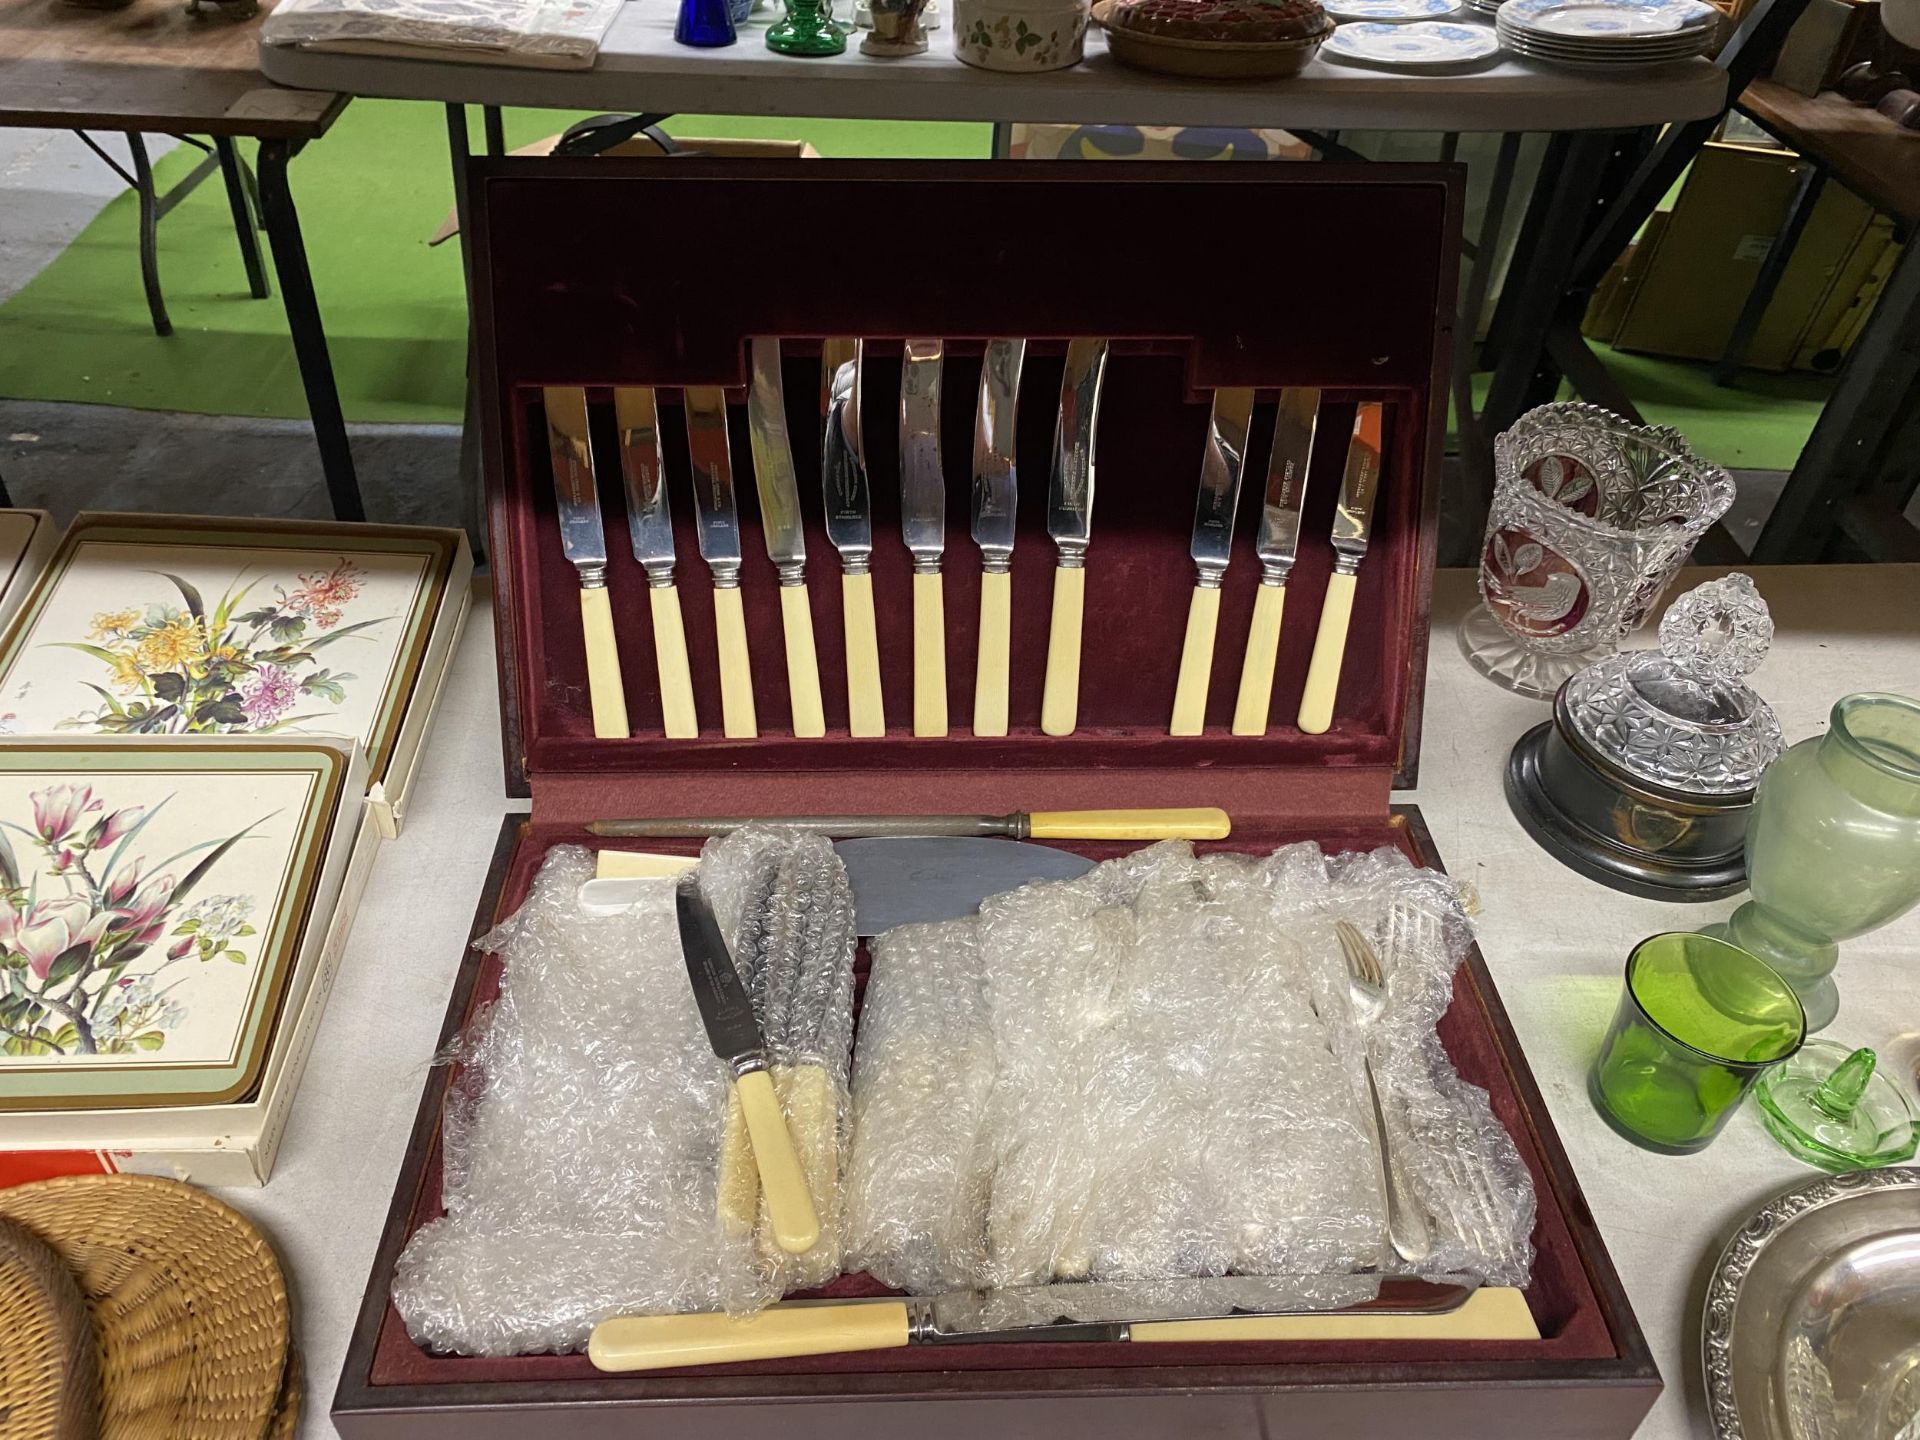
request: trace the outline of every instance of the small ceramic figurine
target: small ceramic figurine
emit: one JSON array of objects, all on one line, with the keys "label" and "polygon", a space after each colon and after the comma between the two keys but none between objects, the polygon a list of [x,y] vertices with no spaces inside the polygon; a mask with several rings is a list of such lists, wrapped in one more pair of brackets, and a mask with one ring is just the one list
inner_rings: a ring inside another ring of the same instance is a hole
[{"label": "small ceramic figurine", "polygon": [[923,20],[927,0],[870,0],[872,30],[862,38],[860,53],[878,56],[902,56],[923,53],[929,47]]}]

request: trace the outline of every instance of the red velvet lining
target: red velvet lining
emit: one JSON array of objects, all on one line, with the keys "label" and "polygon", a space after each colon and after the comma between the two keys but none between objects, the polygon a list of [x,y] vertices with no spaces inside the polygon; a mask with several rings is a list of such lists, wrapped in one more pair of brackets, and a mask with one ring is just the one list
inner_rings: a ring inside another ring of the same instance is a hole
[{"label": "red velvet lining", "polygon": [[[1538,1342],[1278,1342],[1130,1345],[999,1344],[977,1347],[929,1347],[660,1372],[664,1378],[714,1376],[720,1393],[728,1376],[831,1374],[853,1377],[905,1372],[976,1370],[1006,1371],[1133,1367],[1318,1365],[1348,1363],[1453,1365],[1465,1361],[1570,1361],[1612,1358],[1616,1353],[1604,1314],[1585,1273],[1569,1224],[1547,1182],[1513,1087],[1468,970],[1456,974],[1454,1002],[1440,1024],[1441,1039],[1463,1077],[1488,1090],[1495,1113],[1515,1138],[1534,1178],[1540,1208],[1533,1239],[1538,1253],[1526,1298],[1543,1336]],[[584,1356],[533,1356],[489,1360],[429,1354],[414,1345],[390,1303],[380,1329],[369,1377],[370,1384],[422,1386],[497,1381],[606,1380]],[[1417,860],[1426,861],[1405,825],[1384,819],[1375,825],[1314,833],[1245,831],[1220,848],[1263,852],[1292,840],[1314,838],[1333,851],[1394,844]],[[559,843],[585,843],[585,836],[562,827],[535,825],[516,849],[501,893],[500,914],[518,906],[548,848]],[[437,1133],[408,1222],[408,1235],[440,1212],[440,1162]],[[481,968],[472,1006],[474,1010],[497,996],[501,966],[491,955],[468,960]],[[845,1296],[887,1294],[870,1276],[844,1277],[823,1293]],[[1095,859],[1123,852],[1125,845],[1072,846]],[[646,849],[694,851],[697,842],[649,841]],[[629,1377],[636,1394],[644,1392],[647,1377]]]},{"label": "red velvet lining", "polygon": [[[531,775],[834,773],[859,804],[883,809],[887,791],[921,769],[1045,769],[1106,790],[1096,771],[1363,767],[1390,771],[1414,750],[1431,540],[1422,505],[1436,404],[1431,381],[1448,336],[1442,281],[1453,254],[1448,188],[1433,176],[1386,180],[1363,169],[1262,167],[1262,182],[1203,180],[1187,167],[936,167],[936,173],[803,163],[804,184],[776,166],[595,162],[561,178],[501,164],[479,187],[483,337],[499,416],[493,546],[521,754]],[[744,406],[730,415],[745,557],[744,595],[761,738],[721,739],[710,581],[695,544],[678,384],[744,382],[743,345],[754,333],[787,336],[787,417],[808,531],[808,576],[829,736],[791,739],[778,596],[760,532]],[[1193,573],[1186,547],[1212,384],[1320,384],[1326,391],[1267,736],[1227,734],[1259,565],[1254,554],[1272,406],[1257,410],[1233,562],[1225,583],[1206,734],[1181,740],[1166,735]],[[874,581],[889,735],[875,740],[847,736],[838,558],[820,526],[818,339],[855,328],[870,337],[863,408],[874,508]],[[1064,334],[1116,334],[1101,414],[1079,732],[1050,738],[1037,731],[1054,558],[1043,512]],[[910,737],[910,571],[897,523],[897,337],[906,332],[948,336],[942,429],[949,508],[945,570],[950,736]],[[997,333],[1033,336],[1021,392],[1010,737],[970,735],[980,559],[969,535],[971,435],[981,339]],[[629,550],[607,388],[615,383],[661,385],[664,447],[678,534],[678,577],[703,737],[689,742],[663,738],[645,578]],[[584,382],[592,392],[611,591],[633,738],[592,737],[575,573],[560,551],[537,386]],[[1360,580],[1333,731],[1306,737],[1293,726],[1331,557],[1327,536],[1356,399],[1383,399],[1390,411],[1379,503]],[[765,231],[846,241],[843,271],[864,239],[903,237],[851,285],[807,278],[810,258],[747,281],[721,238],[747,214]],[[1286,813],[1279,794],[1298,780],[1273,775],[1236,813]],[[560,204],[594,220],[555,244],[550,214]]]}]

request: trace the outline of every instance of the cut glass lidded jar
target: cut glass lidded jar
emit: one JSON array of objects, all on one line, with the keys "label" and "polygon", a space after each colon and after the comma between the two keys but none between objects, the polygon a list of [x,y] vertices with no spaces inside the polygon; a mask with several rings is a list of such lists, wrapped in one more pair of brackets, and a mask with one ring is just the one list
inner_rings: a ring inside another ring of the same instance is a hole
[{"label": "cut glass lidded jar", "polygon": [[1500,685],[1537,698],[1551,698],[1567,678],[1608,655],[1643,622],[1701,536],[1729,508],[1736,492],[1729,472],[1696,458],[1682,435],[1672,428],[1637,426],[1595,405],[1558,403],[1535,408],[1495,440],[1495,487],[1478,574],[1482,602],[1462,623],[1459,640],[1470,664]]},{"label": "cut glass lidded jar", "polygon": [[1523,735],[1509,758],[1505,784],[1510,808],[1535,840],[1567,865],[1613,888],[1660,900],[1709,900],[1737,893],[1746,883],[1745,842],[1749,813],[1761,775],[1783,749],[1782,731],[1771,708],[1743,679],[1763,660],[1774,632],[1769,612],[1750,577],[1737,573],[1700,585],[1673,603],[1660,623],[1660,649],[1611,655],[1568,679],[1555,697],[1554,718]]}]

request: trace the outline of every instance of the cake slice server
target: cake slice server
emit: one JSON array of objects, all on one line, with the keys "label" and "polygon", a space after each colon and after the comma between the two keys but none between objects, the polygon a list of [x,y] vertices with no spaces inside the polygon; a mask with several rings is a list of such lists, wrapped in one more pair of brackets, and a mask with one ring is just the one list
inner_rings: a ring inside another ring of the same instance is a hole
[{"label": "cake slice server", "polygon": [[1382,450],[1383,406],[1378,402],[1363,402],[1357,409],[1332,529],[1334,568],[1329,580],[1297,722],[1304,733],[1319,734],[1331,729],[1357,581],[1357,569],[1366,551],[1376,499]]},{"label": "cake slice server", "polygon": [[[587,1352],[598,1369],[614,1372],[959,1343],[1189,1343],[1197,1341],[1376,1338],[1537,1339],[1539,1333],[1520,1290],[1481,1286],[1473,1276],[1449,1276],[1430,1281],[1352,1277],[1377,1294],[1354,1302],[1352,1290],[1320,1277],[1227,1277],[1184,1282],[1177,1288],[1193,1300],[1168,1302],[1170,1287],[1162,1283],[1063,1284],[994,1292],[959,1292],[935,1297],[787,1303],[741,1318],[715,1313],[619,1317],[603,1321],[592,1331]],[[1130,1316],[1116,1320],[1071,1318],[1086,1310]],[[1082,1298],[1066,1292],[1099,1292]]]},{"label": "cake slice server", "polygon": [[1026,341],[1001,339],[989,342],[982,364],[975,421],[973,459],[972,536],[981,553],[982,570],[972,729],[977,736],[1007,735],[1011,602],[1010,565],[1014,545],[1018,493],[1016,451],[1017,402]]},{"label": "cake slice server", "polygon": [[647,577],[664,732],[669,738],[696,738],[698,729],[681,609],[675,579],[676,555],[668,489],[660,442],[656,396],[651,387],[618,387],[613,391],[632,551]]},{"label": "cake slice server", "polygon": [[754,336],[750,344],[751,374],[747,411],[764,541],[778,573],[793,733],[801,738],[818,738],[826,733],[809,597],[805,579],[805,542],[796,475],[787,431],[779,339]]},{"label": "cake slice server", "polygon": [[915,736],[938,737],[948,734],[943,589],[941,571],[945,525],[945,489],[940,450],[940,395],[945,347],[940,339],[909,338],[904,343],[900,388],[900,487],[902,536],[913,560],[914,680],[913,727]]},{"label": "cake slice server", "polygon": [[1317,388],[1288,388],[1280,394],[1257,545],[1262,571],[1244,656],[1232,728],[1234,735],[1263,735],[1267,729],[1287,581],[1296,558],[1299,531],[1321,396]]},{"label": "cake slice server", "polygon": [[1214,392],[1189,547],[1197,574],[1189,608],[1169,733],[1180,737],[1202,734],[1213,662],[1221,587],[1230,561],[1233,526],[1238,506],[1254,397],[1251,388],[1223,387]]},{"label": "cake slice server", "polygon": [[864,738],[884,736],[886,730],[871,577],[872,529],[869,483],[864,458],[860,409],[862,346],[858,340],[827,340],[823,347],[823,368],[832,367],[824,378],[825,399],[822,480],[826,531],[841,558],[843,621],[850,735]]},{"label": "cake slice server", "polygon": [[608,554],[592,454],[585,389],[578,386],[543,387],[548,446],[563,553],[580,573],[581,609],[593,730],[596,737],[627,737],[630,733],[607,583]]},{"label": "cake slice server", "polygon": [[820,1230],[810,1191],[769,1073],[766,1047],[747,992],[696,877],[688,873],[676,883],[676,914],[682,949],[694,998],[713,1052],[728,1064],[777,1244],[789,1254],[804,1254],[818,1241]]},{"label": "cake slice server", "polygon": [[1077,726],[1086,565],[1094,497],[1094,451],[1108,343],[1105,339],[1080,339],[1069,342],[1053,445],[1046,528],[1059,551],[1054,583],[1042,711],[1042,731],[1048,735],[1071,735]]},{"label": "cake slice server", "polygon": [[754,738],[757,734],[749,652],[740,587],[742,548],[732,470],[725,393],[719,387],[687,387],[684,392],[687,439],[694,488],[696,525],[700,552],[712,573],[715,624],[721,686],[723,733],[729,738]]}]

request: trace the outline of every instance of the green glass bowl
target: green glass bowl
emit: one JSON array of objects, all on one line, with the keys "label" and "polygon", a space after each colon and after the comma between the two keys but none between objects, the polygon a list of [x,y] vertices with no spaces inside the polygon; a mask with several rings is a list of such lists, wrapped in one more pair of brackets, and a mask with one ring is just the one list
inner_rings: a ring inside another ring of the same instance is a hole
[{"label": "green glass bowl", "polygon": [[1774,970],[1731,943],[1695,933],[1677,932],[1652,936],[1635,947],[1626,962],[1624,995],[1589,1075],[1589,1094],[1604,1120],[1632,1143],[1663,1153],[1684,1154],[1702,1149],[1713,1140],[1762,1074],[1797,1053],[1806,1038],[1806,1016],[1790,984]]}]

